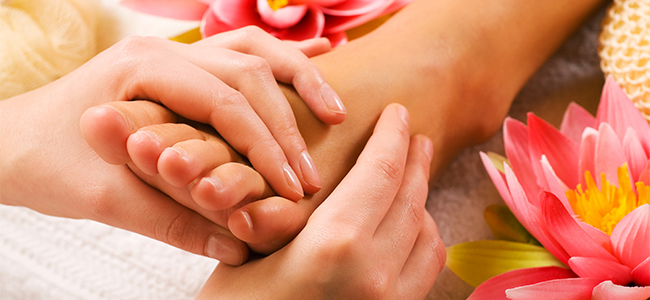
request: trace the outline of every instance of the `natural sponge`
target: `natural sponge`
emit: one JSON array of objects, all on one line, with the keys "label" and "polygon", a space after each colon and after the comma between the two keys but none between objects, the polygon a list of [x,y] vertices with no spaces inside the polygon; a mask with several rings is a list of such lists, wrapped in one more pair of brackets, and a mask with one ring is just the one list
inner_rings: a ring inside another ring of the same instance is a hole
[{"label": "natural sponge", "polygon": [[599,39],[600,43],[599,54],[601,58],[601,68],[606,75],[611,74],[641,112],[645,115],[646,119],[650,120],[650,0],[615,0],[611,5],[603,22],[603,28]]},{"label": "natural sponge", "polygon": [[2,40],[0,44],[0,100],[28,91],[48,83],[68,73],[90,59],[96,52],[96,24],[98,4],[95,0],[0,0],[0,36]]}]

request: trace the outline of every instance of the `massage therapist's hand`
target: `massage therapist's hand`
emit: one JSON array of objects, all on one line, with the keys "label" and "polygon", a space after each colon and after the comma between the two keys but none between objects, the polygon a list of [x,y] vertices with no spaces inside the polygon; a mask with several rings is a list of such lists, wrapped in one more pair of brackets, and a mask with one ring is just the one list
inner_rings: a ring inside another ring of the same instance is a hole
[{"label": "massage therapist's hand", "polygon": [[[295,201],[301,199],[305,192],[312,194],[321,188],[321,180],[297,126],[291,107],[277,85],[276,79],[294,85],[314,114],[326,123],[337,124],[343,121],[346,113],[341,101],[325,80],[320,71],[305,55],[315,55],[330,50],[330,43],[325,39],[309,40],[305,42],[283,42],[254,26],[241,29],[216,35],[193,44],[187,45],[160,39],[134,39],[117,48],[113,71],[109,76],[123,77],[121,86],[110,86],[114,101],[146,99],[158,102],[184,118],[211,125],[236,151],[249,159],[254,168],[264,176],[277,194]],[[86,111],[81,121],[82,133],[93,149],[106,161],[113,164],[124,164],[131,161],[129,153],[105,146],[105,135],[112,135],[115,140],[125,145],[129,132],[112,132],[114,126],[108,126],[115,114],[111,107],[101,106]],[[149,176],[160,173],[155,165],[135,160],[137,167]],[[181,187],[191,183],[161,174],[170,184]],[[151,138],[145,135],[135,136],[135,143]]]},{"label": "massage therapist's hand", "polygon": [[425,209],[428,187],[429,167],[433,152],[432,143],[428,138],[418,135],[409,140],[409,118],[405,108],[393,103],[384,110],[371,137],[356,164],[334,191],[314,212],[303,231],[288,245],[267,257],[252,261],[239,267],[219,265],[196,299],[423,299],[427,294],[444,264],[445,251],[433,220]]},{"label": "massage therapist's hand", "polygon": [[[298,170],[300,151],[304,150],[301,137],[290,134],[294,125],[290,108],[281,108],[286,101],[277,89],[273,76],[301,85],[313,94],[311,98],[323,102],[313,87],[326,85],[316,68],[305,59],[293,57],[286,62],[278,54],[289,55],[292,51],[271,46],[262,49],[252,44],[266,40],[252,29],[245,29],[219,39],[211,39],[195,45],[184,45],[153,38],[129,38],[104,52],[70,74],[42,88],[0,102],[0,203],[27,207],[46,214],[69,218],[90,219],[139,233],[194,253],[213,257],[229,264],[239,264],[246,260],[249,249],[227,230],[141,181],[126,165],[109,165],[90,148],[80,132],[79,119],[88,108],[105,103],[135,99],[147,99],[160,102],[191,118],[213,123],[215,127],[223,129],[222,136],[240,138],[232,143],[244,148],[242,153],[258,157],[255,162],[271,178],[278,193],[295,198],[297,194],[284,179],[283,161],[287,160]],[[270,132],[278,129],[262,122],[247,101],[261,99],[259,111],[272,116],[287,137],[276,143]],[[318,53],[330,48],[321,39],[296,45],[307,53]],[[103,132],[125,142],[131,132]],[[236,51],[266,55],[272,74],[260,58]],[[247,73],[252,65],[259,67],[259,72]],[[105,107],[106,116],[111,117],[111,107]],[[118,157],[126,153],[109,153],[108,156]],[[322,104],[319,115],[326,119]],[[237,154],[231,150],[233,160],[237,160]],[[312,100],[312,108],[320,105]],[[336,122],[336,114],[328,120]],[[219,43],[234,50],[219,47]],[[294,154],[285,158],[285,152]],[[126,128],[136,125],[126,123]]]}]

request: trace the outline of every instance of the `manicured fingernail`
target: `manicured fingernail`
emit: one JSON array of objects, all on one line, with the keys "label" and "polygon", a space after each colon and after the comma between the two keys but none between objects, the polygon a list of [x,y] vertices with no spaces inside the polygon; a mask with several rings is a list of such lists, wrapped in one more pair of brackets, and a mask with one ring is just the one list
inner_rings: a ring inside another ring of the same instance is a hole
[{"label": "manicured fingernail", "polygon": [[322,185],[319,175],[314,164],[313,160],[306,150],[300,154],[300,167],[303,177],[304,181],[308,184],[314,187],[320,188]]},{"label": "manicured fingernail", "polygon": [[404,106],[400,105],[398,105],[398,114],[400,118],[403,122],[405,124],[408,126],[409,124],[409,115],[407,110]]},{"label": "manicured fingernail", "polygon": [[346,114],[347,112],[340,98],[337,93],[333,90],[329,84],[325,82],[321,86],[320,93],[321,91],[321,96],[324,102],[330,111],[336,114]]},{"label": "manicured fingernail", "polygon": [[221,262],[231,265],[241,265],[243,262],[243,258],[244,256],[241,249],[236,241],[231,238],[225,236],[220,234],[215,234],[209,237],[206,247],[205,252],[209,257],[219,260]]},{"label": "manicured fingernail", "polygon": [[304,193],[298,178],[287,162],[285,162],[283,166],[284,175],[287,182],[287,183],[291,189],[302,197],[304,196]]},{"label": "manicured fingernail", "polygon": [[425,137],[423,138],[422,139],[422,148],[424,152],[427,156],[430,162],[432,160],[433,154],[433,145],[431,139],[427,138],[429,137]]}]

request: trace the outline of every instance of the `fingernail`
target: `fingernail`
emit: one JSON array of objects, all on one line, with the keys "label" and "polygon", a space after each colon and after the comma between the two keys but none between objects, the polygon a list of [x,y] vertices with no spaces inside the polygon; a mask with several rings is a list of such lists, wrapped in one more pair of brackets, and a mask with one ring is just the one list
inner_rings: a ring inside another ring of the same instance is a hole
[{"label": "fingernail", "polygon": [[173,147],[169,147],[164,151],[169,150],[176,152],[181,158],[185,158],[187,156],[187,152],[184,149],[180,148]]},{"label": "fingernail", "polygon": [[322,186],[320,178],[315,166],[313,160],[306,150],[300,154],[300,167],[303,177],[304,181],[308,184],[314,187],[320,188]]},{"label": "fingernail", "polygon": [[205,253],[210,257],[218,260],[221,262],[231,265],[241,265],[243,262],[243,254],[237,242],[230,238],[220,234],[213,234],[209,239],[207,243]]},{"label": "fingernail", "polygon": [[291,189],[302,197],[304,196],[304,193],[301,186],[298,178],[287,162],[285,162],[283,166],[283,169],[284,173],[287,183]]},{"label": "fingernail", "polygon": [[432,160],[433,154],[433,145],[431,139],[427,138],[429,137],[424,137],[422,143],[422,148],[424,152],[427,156],[430,162]]},{"label": "fingernail", "polygon": [[241,214],[245,221],[250,231],[252,232],[254,227],[253,224],[252,219],[250,215],[247,211],[243,210],[242,209]]},{"label": "fingernail", "polygon": [[137,131],[134,135],[140,139],[148,139],[153,141],[157,143],[159,143],[159,141],[158,136],[154,133],[150,131],[144,130],[140,131]]},{"label": "fingernail", "polygon": [[409,124],[409,115],[407,110],[404,106],[400,105],[398,105],[398,114],[403,123],[408,126]]},{"label": "fingernail", "polygon": [[116,112],[120,115],[121,115],[123,120],[129,128],[130,133],[135,131],[135,125],[133,121],[126,115],[117,109],[109,105],[102,105],[98,107],[100,107],[105,109],[109,109]]},{"label": "fingernail", "polygon": [[321,91],[321,96],[324,102],[330,111],[336,114],[346,114],[347,112],[340,98],[337,93],[333,90],[329,84],[325,82],[321,86],[320,93]]},{"label": "fingernail", "polygon": [[201,179],[201,181],[212,186],[214,190],[218,192],[222,190],[223,186],[220,180],[216,178],[212,177],[205,177]]}]

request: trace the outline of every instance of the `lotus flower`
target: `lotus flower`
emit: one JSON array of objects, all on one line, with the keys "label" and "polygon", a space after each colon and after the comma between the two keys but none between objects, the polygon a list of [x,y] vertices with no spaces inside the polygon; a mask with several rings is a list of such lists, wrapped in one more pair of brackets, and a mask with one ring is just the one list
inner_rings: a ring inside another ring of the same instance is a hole
[{"label": "lotus flower", "polygon": [[320,37],[327,37],[333,45],[339,45],[347,41],[345,31],[381,16],[394,12],[412,0],[164,0],[122,0],[121,4],[137,11],[160,16],[186,20],[201,20],[201,32],[203,37],[251,25],[258,26],[279,39],[288,40],[302,40]]},{"label": "lotus flower", "polygon": [[[648,160],[650,152],[650,126],[610,76],[606,81],[596,117],[592,116],[577,104],[571,104],[565,113],[560,131],[532,114],[528,114],[528,126],[509,118],[504,123],[504,140],[508,163],[494,165],[494,158],[481,152],[482,160],[495,186],[514,215],[521,223],[558,262],[539,267],[540,260],[534,260],[538,267],[525,268],[508,271],[483,282],[468,299],[647,299],[650,295],[650,175]],[[528,257],[533,245],[509,242],[527,247],[511,251]],[[598,174],[595,180],[591,174]]]}]

